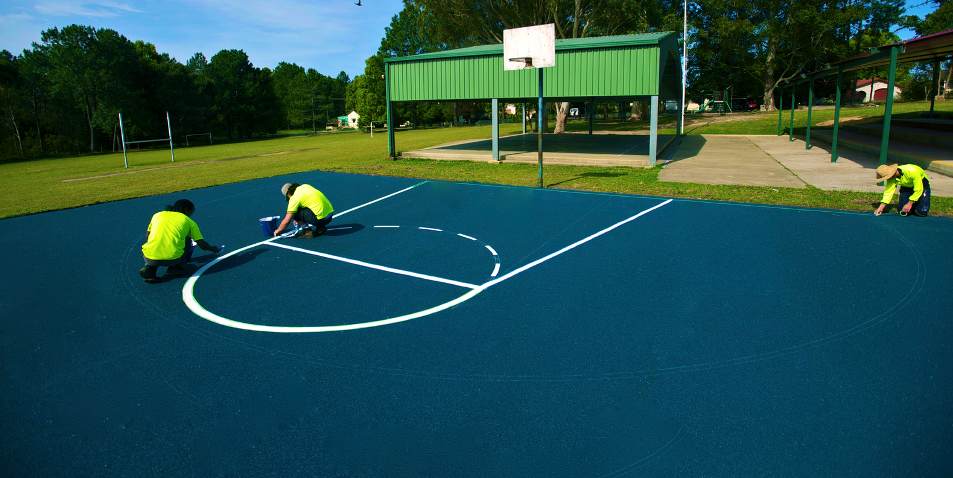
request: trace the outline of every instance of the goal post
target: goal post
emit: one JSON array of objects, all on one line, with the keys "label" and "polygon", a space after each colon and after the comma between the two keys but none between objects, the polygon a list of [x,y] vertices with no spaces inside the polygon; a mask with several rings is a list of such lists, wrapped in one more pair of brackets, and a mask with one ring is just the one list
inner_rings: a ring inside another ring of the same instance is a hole
[{"label": "goal post", "polygon": [[171,161],[175,162],[174,153],[174,147],[172,138],[171,123],[168,111],[166,114],[168,137],[164,138],[130,141],[126,141],[122,117],[122,113],[119,111],[118,116],[120,133],[123,149],[124,168],[128,169],[128,157],[127,146],[134,144],[154,143],[159,142],[169,142]]},{"label": "goal post", "polygon": [[190,145],[190,137],[207,137],[209,146],[213,143],[211,132],[205,132],[203,133],[194,133],[185,135],[186,145],[188,148]]}]

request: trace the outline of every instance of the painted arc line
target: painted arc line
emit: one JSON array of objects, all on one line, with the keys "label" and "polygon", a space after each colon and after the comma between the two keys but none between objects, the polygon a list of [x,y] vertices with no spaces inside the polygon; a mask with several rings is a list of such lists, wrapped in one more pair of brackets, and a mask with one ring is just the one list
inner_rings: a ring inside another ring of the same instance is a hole
[{"label": "painted arc line", "polygon": [[380,265],[334,255],[312,250],[278,243],[269,243],[265,245],[281,248],[347,263],[359,266],[411,277],[472,289],[478,288],[478,285],[468,283],[425,274],[418,273]]},{"label": "painted arc line", "polygon": [[498,256],[497,252],[489,245],[485,245],[485,247],[492,255],[497,256]]},{"label": "painted arc line", "polygon": [[[287,235],[269,238],[240,248],[215,258],[201,267],[188,278],[183,286],[182,293],[182,300],[192,312],[210,321],[233,327],[230,323],[244,324],[214,314],[203,308],[194,297],[194,287],[201,274],[223,260],[249,249],[265,244],[270,243]],[[336,214],[339,217],[367,206],[408,191],[429,182],[422,181],[401,190],[351,208]],[[255,324],[245,324],[251,326]]]},{"label": "painted arc line", "polygon": [[494,268],[491,274],[491,277],[496,277],[499,272],[500,268],[500,264],[498,261],[496,264],[495,262]]},{"label": "painted arc line", "polygon": [[374,228],[398,228],[401,226],[397,225],[375,225]]},{"label": "painted arc line", "polygon": [[457,236],[473,241],[477,241],[478,240],[474,237],[459,233],[457,233]]},{"label": "painted arc line", "polygon": [[426,227],[419,226],[418,229],[423,230],[439,232],[443,232],[443,230],[441,229]]},{"label": "painted arc line", "polygon": [[208,311],[195,300],[192,294],[195,281],[199,275],[219,260],[259,245],[272,242],[275,238],[265,240],[236,250],[208,263],[190,277],[183,288],[183,299],[191,310],[202,318],[225,326],[244,330],[275,333],[317,333],[356,330],[394,324],[427,316],[449,309],[474,297],[489,288],[605,234],[644,215],[671,203],[672,199],[667,200],[597,232],[563,248],[525,265],[503,276],[485,283],[452,300],[421,311],[380,320],[360,323],[324,326],[274,326],[246,323],[225,318]]}]

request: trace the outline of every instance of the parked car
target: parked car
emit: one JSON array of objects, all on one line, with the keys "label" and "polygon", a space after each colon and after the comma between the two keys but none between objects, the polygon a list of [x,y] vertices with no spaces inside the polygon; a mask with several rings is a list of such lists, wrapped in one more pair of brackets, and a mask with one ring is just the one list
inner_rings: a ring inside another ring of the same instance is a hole
[{"label": "parked car", "polygon": [[747,97],[743,97],[739,98],[732,98],[731,103],[731,109],[733,112],[737,112],[752,111],[760,109],[758,103],[754,98]]}]

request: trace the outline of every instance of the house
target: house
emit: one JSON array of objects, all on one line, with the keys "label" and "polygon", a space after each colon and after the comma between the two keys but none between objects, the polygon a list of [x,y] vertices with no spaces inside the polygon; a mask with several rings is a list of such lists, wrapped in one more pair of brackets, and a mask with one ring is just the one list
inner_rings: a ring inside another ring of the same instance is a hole
[{"label": "house", "polygon": [[[886,100],[887,88],[887,80],[876,78],[871,79],[866,79],[856,80],[854,87],[856,94],[856,98],[860,101],[865,103],[873,101],[879,102]],[[900,96],[902,90],[895,85],[893,95],[895,99]]]},{"label": "house", "polygon": [[357,112],[352,110],[348,115],[342,118],[346,118],[346,124],[342,126],[353,128],[355,129],[359,128],[358,123],[360,116]]}]

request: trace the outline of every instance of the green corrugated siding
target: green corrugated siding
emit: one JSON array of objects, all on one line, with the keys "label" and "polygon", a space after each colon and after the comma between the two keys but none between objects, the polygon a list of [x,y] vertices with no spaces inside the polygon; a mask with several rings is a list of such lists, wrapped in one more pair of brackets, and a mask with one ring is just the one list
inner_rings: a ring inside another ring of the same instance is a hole
[{"label": "green corrugated siding", "polygon": [[[503,71],[501,55],[437,59],[387,63],[391,101],[454,100],[501,98],[531,98],[536,96],[536,70]],[[654,46],[642,46],[562,51],[557,52],[556,66],[545,70],[544,95],[551,98],[639,96],[657,95],[659,88],[659,48]]]}]

